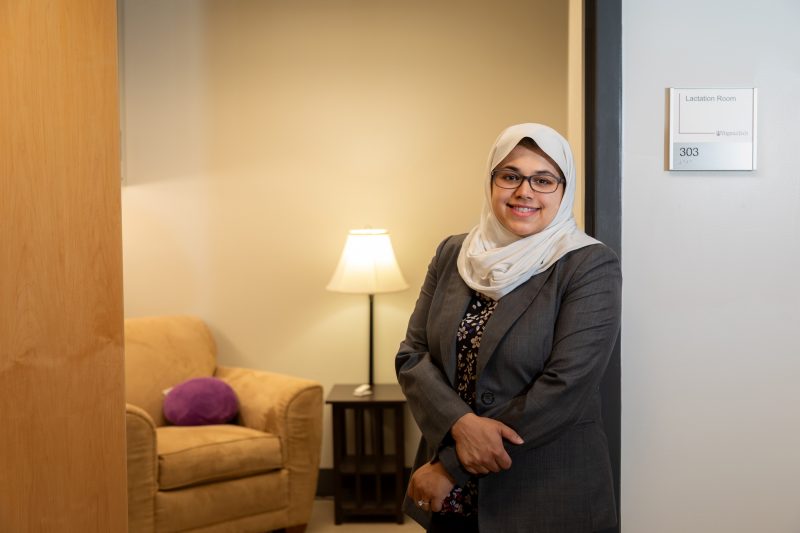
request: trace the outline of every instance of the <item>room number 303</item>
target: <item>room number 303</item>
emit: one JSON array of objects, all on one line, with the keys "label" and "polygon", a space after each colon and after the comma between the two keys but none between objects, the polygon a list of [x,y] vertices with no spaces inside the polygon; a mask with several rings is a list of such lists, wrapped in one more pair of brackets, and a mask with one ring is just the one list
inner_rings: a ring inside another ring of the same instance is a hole
[{"label": "room number 303", "polygon": [[682,147],[680,148],[679,149],[679,155],[684,157],[699,156],[699,148],[697,147]]}]

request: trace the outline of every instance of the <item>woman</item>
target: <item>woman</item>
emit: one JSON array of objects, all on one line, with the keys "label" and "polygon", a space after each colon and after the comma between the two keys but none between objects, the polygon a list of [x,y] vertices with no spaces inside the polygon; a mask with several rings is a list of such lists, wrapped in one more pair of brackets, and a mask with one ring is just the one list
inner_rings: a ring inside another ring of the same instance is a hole
[{"label": "woman", "polygon": [[602,426],[598,388],[619,331],[621,280],[619,261],[611,250],[577,229],[572,213],[576,172],[566,139],[550,128],[539,124],[519,124],[503,130],[491,151],[485,181],[486,200],[479,224],[469,234],[449,237],[441,243],[431,264],[396,360],[397,376],[423,435],[405,502],[405,511],[430,531],[526,532],[589,532],[611,527],[617,522],[607,441]]}]

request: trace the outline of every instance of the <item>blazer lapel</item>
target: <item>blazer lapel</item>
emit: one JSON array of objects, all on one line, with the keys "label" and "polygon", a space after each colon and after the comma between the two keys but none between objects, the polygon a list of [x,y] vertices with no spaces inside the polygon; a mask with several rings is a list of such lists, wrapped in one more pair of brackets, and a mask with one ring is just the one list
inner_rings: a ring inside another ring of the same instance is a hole
[{"label": "blazer lapel", "polygon": [[440,311],[440,317],[436,321],[440,326],[439,332],[441,360],[451,386],[455,384],[456,358],[456,336],[459,326],[471,297],[472,291],[463,281],[457,272],[449,276],[445,286],[445,292]]},{"label": "blazer lapel", "polygon": [[477,363],[477,375],[479,376],[490,358],[496,349],[500,341],[521,315],[531,304],[551,274],[552,269],[547,270],[533,277],[507,295],[501,298],[485,328],[480,344]]}]

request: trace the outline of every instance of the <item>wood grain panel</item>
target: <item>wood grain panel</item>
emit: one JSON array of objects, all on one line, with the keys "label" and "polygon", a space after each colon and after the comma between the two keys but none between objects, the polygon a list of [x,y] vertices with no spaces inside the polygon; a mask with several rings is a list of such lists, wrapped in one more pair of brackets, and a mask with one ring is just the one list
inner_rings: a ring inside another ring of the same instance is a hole
[{"label": "wood grain panel", "polygon": [[79,532],[124,532],[126,527],[122,288],[119,170],[119,146],[115,2],[106,0],[0,0],[0,355],[0,532],[72,531]]}]

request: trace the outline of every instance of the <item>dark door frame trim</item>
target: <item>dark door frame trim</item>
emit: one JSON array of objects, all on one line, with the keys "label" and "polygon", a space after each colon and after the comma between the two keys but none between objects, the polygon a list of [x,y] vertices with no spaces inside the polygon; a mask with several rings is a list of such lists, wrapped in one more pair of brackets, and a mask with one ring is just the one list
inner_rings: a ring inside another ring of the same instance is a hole
[{"label": "dark door frame trim", "polygon": [[[585,0],[584,7],[585,46],[584,54],[585,82],[585,179],[586,189],[585,214],[586,232],[611,247],[622,260],[621,231],[621,214],[622,52],[621,0]],[[617,502],[617,515],[620,519],[621,419],[621,371],[620,342],[618,338],[601,387],[604,422],[609,444]],[[607,533],[620,531],[619,525]]]}]

